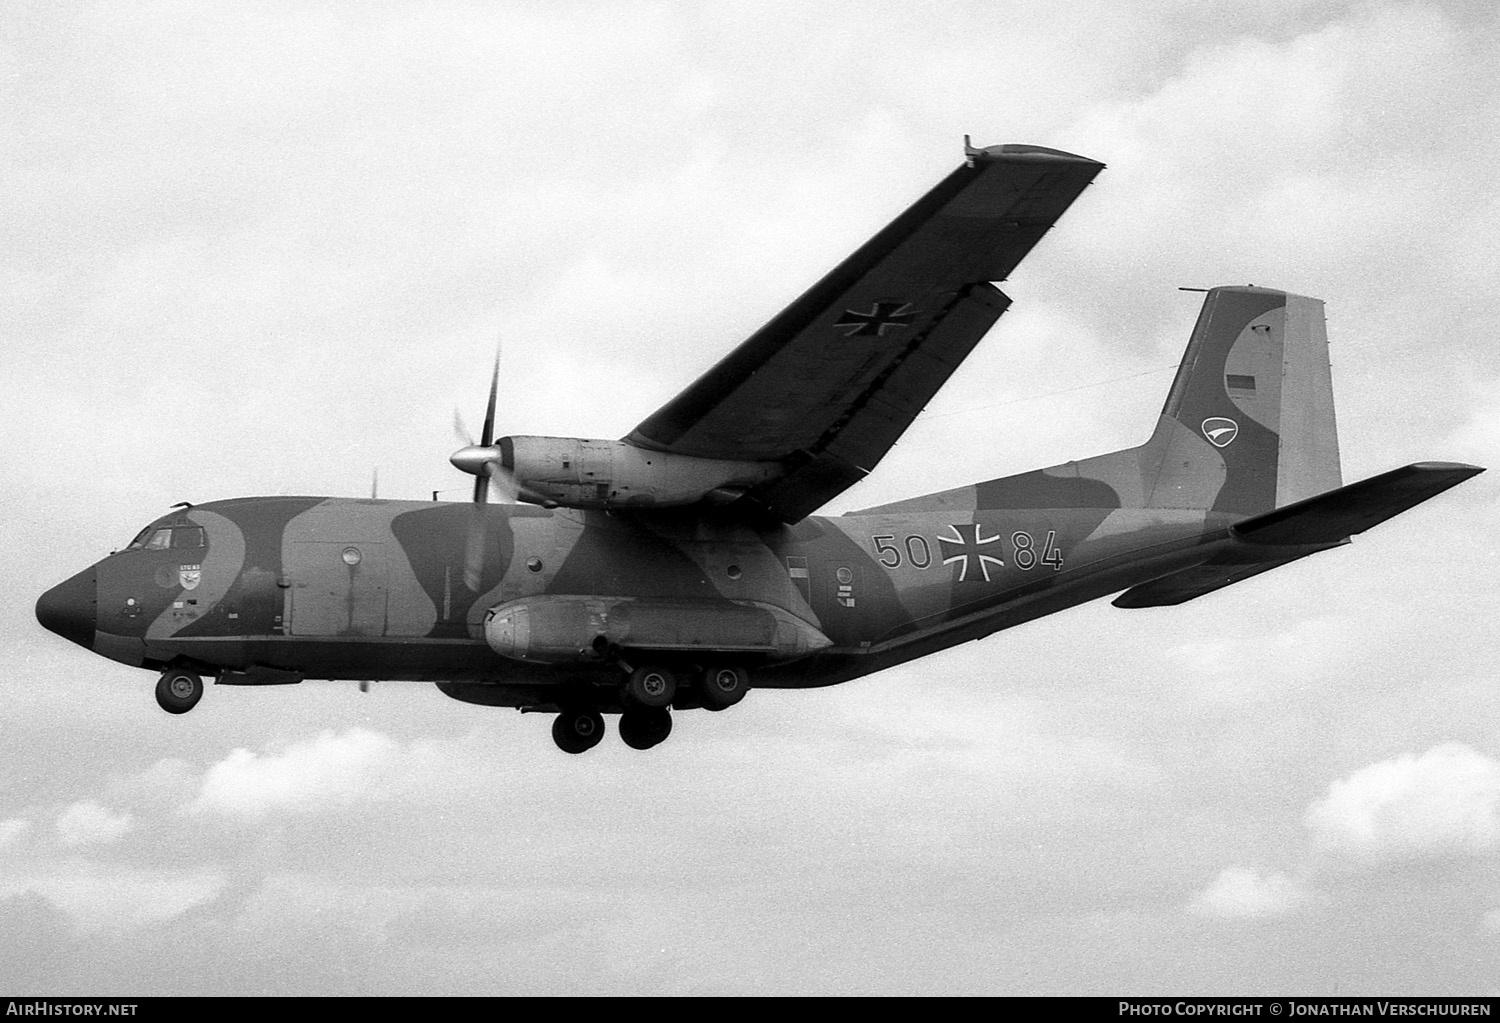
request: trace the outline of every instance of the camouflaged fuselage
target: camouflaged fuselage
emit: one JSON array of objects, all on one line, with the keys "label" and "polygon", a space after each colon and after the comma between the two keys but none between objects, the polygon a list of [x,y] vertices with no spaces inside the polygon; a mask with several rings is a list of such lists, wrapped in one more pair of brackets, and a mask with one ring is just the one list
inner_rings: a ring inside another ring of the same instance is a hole
[{"label": "camouflaged fuselage", "polygon": [[783,609],[821,630],[833,645],[799,660],[761,665],[754,674],[757,687],[803,687],[837,683],[1202,561],[1230,523],[1201,512],[1133,508],[1011,508],[981,507],[983,485],[953,492],[932,510],[847,515],[761,529],[699,513],[614,514],[513,505],[483,508],[490,552],[477,592],[463,584],[465,545],[474,508],[458,504],[304,497],[249,498],[204,504],[166,516],[156,527],[201,526],[204,546],[121,550],[98,564],[97,652],[128,664],[152,666],[187,661],[219,673],[273,682],[276,671],[306,678],[387,679],[501,685],[480,702],[545,702],[545,693],[525,691],[598,673],[613,681],[619,669],[603,660],[541,665],[502,657],[484,640],[483,616],[499,603],[543,595],[587,595],[703,603],[754,602]]}]

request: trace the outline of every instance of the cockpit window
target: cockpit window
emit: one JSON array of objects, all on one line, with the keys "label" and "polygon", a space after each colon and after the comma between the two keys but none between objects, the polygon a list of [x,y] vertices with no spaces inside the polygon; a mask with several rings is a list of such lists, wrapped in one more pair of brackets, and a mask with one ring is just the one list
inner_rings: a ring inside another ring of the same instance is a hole
[{"label": "cockpit window", "polygon": [[179,526],[158,528],[153,531],[150,526],[134,539],[127,549],[138,549],[161,550],[168,549],[201,548],[205,546],[204,530],[198,526],[181,525]]},{"label": "cockpit window", "polygon": [[172,548],[200,548],[205,546],[204,531],[202,527],[194,526],[180,526],[172,528]]}]

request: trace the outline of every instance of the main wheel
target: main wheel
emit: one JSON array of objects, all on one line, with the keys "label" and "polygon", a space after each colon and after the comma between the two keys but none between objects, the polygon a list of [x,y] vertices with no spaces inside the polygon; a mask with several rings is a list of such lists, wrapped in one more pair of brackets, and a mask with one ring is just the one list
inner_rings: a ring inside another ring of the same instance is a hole
[{"label": "main wheel", "polygon": [[668,710],[657,708],[633,708],[622,714],[619,724],[619,732],[622,740],[630,747],[640,750],[649,749],[665,740],[670,734],[672,727],[672,719]]},{"label": "main wheel", "polygon": [[654,665],[648,665],[637,669],[631,673],[625,687],[625,694],[630,702],[640,707],[649,708],[665,708],[670,706],[676,693],[676,681],[674,675],[664,668]]},{"label": "main wheel", "polygon": [[602,740],[605,730],[603,717],[593,708],[565,709],[554,720],[552,731],[553,738],[559,748],[570,754],[580,754],[593,748]]},{"label": "main wheel", "polygon": [[158,704],[166,711],[173,714],[184,714],[191,710],[200,700],[204,691],[203,681],[199,675],[187,669],[170,669],[163,673],[156,687],[155,693]]},{"label": "main wheel", "polygon": [[721,711],[737,703],[743,699],[748,689],[748,678],[746,672],[739,668],[727,665],[710,665],[704,673],[700,687],[705,708],[711,711]]}]

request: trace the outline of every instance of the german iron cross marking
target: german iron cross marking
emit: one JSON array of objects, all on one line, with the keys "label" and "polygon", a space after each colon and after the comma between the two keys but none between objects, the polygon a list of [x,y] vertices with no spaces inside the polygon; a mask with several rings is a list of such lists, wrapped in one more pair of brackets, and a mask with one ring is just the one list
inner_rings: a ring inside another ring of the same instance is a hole
[{"label": "german iron cross marking", "polygon": [[915,318],[918,312],[908,303],[900,302],[876,302],[871,311],[863,313],[850,309],[844,311],[842,318],[832,325],[844,330],[843,337],[866,336],[882,337],[887,328],[908,326]]},{"label": "german iron cross marking", "polygon": [[998,557],[979,552],[979,548],[999,541],[1001,536],[982,537],[978,523],[952,525],[948,527],[954,534],[953,538],[937,536],[945,565],[956,562],[960,563],[959,582],[968,581],[971,561],[977,562],[983,581],[990,582],[989,565],[1004,568],[1004,562]]}]

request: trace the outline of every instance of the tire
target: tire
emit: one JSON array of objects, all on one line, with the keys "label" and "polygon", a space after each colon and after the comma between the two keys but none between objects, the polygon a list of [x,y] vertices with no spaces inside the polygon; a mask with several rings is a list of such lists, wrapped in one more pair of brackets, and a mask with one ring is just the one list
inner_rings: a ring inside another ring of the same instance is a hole
[{"label": "tire", "polygon": [[552,728],[553,739],[557,746],[565,752],[576,755],[590,750],[602,740],[605,730],[603,718],[595,709],[564,709],[554,721]]},{"label": "tire", "polygon": [[705,670],[700,685],[700,690],[705,708],[711,711],[721,711],[741,701],[748,690],[748,676],[744,670],[731,665],[711,665]]},{"label": "tire", "polygon": [[204,685],[201,677],[194,672],[184,669],[170,669],[163,673],[157,684],[155,693],[158,704],[164,710],[173,714],[184,714],[193,709],[202,697],[204,692]]},{"label": "tire", "polygon": [[669,736],[672,729],[672,719],[670,713],[664,709],[653,708],[629,709],[621,717],[619,724],[620,738],[630,747],[639,750],[649,749],[661,743]]},{"label": "tire", "polygon": [[673,673],[658,665],[647,665],[637,669],[631,673],[625,687],[625,694],[628,702],[638,707],[646,708],[663,709],[670,706],[676,694],[676,681]]}]

